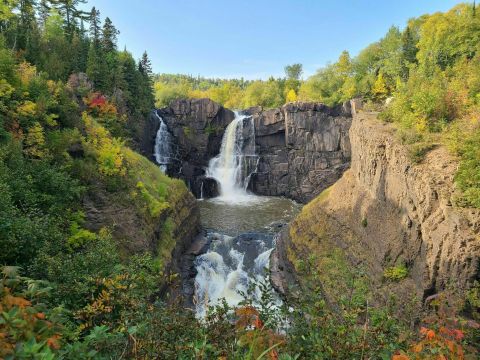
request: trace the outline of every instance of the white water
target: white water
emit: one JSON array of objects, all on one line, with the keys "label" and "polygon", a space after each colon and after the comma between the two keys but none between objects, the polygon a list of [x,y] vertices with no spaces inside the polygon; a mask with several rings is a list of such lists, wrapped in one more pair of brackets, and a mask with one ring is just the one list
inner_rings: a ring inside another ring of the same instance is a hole
[{"label": "white water", "polygon": [[[212,233],[213,240],[208,252],[198,257],[195,261],[197,273],[195,280],[195,295],[196,313],[199,318],[205,317],[209,307],[217,305],[224,299],[230,307],[236,307],[244,298],[241,294],[247,294],[249,285],[254,281],[258,283],[267,281],[265,270],[269,264],[269,256],[273,249],[271,241],[265,240],[241,241],[226,235]],[[255,303],[262,296],[257,286],[253,295]]]},{"label": "white water", "polygon": [[[206,175],[217,180],[220,186],[220,197],[202,201],[203,216],[214,216],[207,224],[224,234],[210,232],[207,235],[211,241],[208,252],[197,257],[195,263],[197,274],[195,278],[195,294],[194,299],[197,317],[204,318],[209,307],[217,305],[224,299],[230,307],[237,307],[244,299],[243,294],[247,294],[251,284],[264,283],[268,281],[265,269],[269,267],[270,255],[274,247],[273,234],[265,229],[273,220],[281,220],[285,215],[285,208],[279,204],[279,199],[257,196],[248,192],[247,189],[252,173],[256,171],[258,157],[255,152],[255,132],[253,118],[236,113],[234,119],[225,130],[219,155],[210,160]],[[251,295],[255,305],[261,297],[260,288],[256,284]],[[289,203],[289,209],[293,210],[293,203]],[[275,305],[282,303],[278,298]],[[245,233],[252,230],[261,232]],[[238,235],[236,238],[225,234]],[[272,213],[276,216],[272,220]],[[254,220],[249,216],[255,216]]]},{"label": "white water", "polygon": [[171,164],[174,159],[174,142],[172,136],[168,130],[167,126],[163,120],[155,110],[155,116],[158,118],[160,125],[156,136],[154,148],[154,154],[156,162],[159,164],[160,168],[165,173],[168,165]]},{"label": "white water", "polygon": [[223,137],[220,152],[218,156],[210,160],[206,175],[216,179],[220,186],[220,195],[214,201],[238,204],[245,204],[255,201],[261,200],[261,198],[248,193],[247,190],[251,175],[256,169],[258,161],[258,157],[255,153],[255,131],[252,117],[235,113],[235,118],[227,127]]}]

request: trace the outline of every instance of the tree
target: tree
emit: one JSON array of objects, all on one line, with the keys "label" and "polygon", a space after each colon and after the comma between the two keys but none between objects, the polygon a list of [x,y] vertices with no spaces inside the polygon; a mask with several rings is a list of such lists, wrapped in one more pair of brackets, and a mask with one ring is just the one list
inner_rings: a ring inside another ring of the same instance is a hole
[{"label": "tree", "polygon": [[416,42],[413,36],[412,31],[409,26],[407,26],[402,35],[402,48],[403,60],[408,63],[416,63],[417,59],[416,60],[416,55],[418,50],[416,46]]},{"label": "tree", "polygon": [[149,78],[153,73],[153,71],[150,59],[149,60],[148,55],[146,51],[143,54],[139,64],[139,71],[143,74],[148,76]]},{"label": "tree", "polygon": [[380,73],[377,78],[372,89],[373,94],[375,98],[379,100],[383,100],[387,97],[388,93],[388,89],[384,78],[383,73]]},{"label": "tree", "polygon": [[38,15],[40,22],[41,26],[45,27],[46,22],[48,17],[49,17],[52,7],[49,0],[42,0],[38,3],[37,8]]},{"label": "tree", "polygon": [[28,130],[24,143],[24,153],[29,156],[36,158],[41,158],[45,156],[45,138],[44,131],[42,127],[39,122],[35,122],[33,126]]},{"label": "tree", "polygon": [[109,17],[108,16],[105,20],[102,31],[102,42],[104,50],[108,53],[111,52],[115,52],[117,48],[117,35],[120,33],[113,24]]},{"label": "tree", "polygon": [[90,20],[90,36],[93,43],[96,48],[100,45],[101,23],[100,16],[100,11],[93,7],[90,13],[89,22]]},{"label": "tree", "polygon": [[86,72],[89,78],[93,81],[95,89],[103,91],[106,90],[108,83],[108,69],[102,49],[100,46],[95,46],[95,42],[92,42],[88,53],[87,64]]},{"label": "tree", "polygon": [[76,20],[85,18],[88,14],[79,9],[79,5],[84,4],[88,1],[86,0],[53,0],[52,2],[58,10],[65,20],[66,33],[70,36],[73,34],[75,27]]},{"label": "tree", "polygon": [[295,91],[296,90],[290,89],[287,94],[286,100],[287,104],[289,102],[293,102],[297,101],[297,95]]},{"label": "tree", "polygon": [[289,80],[299,80],[303,72],[303,65],[298,63],[294,64],[285,66],[284,70],[287,78]]},{"label": "tree", "polygon": [[17,34],[18,34],[16,46],[20,49],[26,49],[30,42],[33,30],[35,28],[36,24],[35,14],[36,0],[20,0],[18,4],[19,15],[18,20],[18,27]]}]

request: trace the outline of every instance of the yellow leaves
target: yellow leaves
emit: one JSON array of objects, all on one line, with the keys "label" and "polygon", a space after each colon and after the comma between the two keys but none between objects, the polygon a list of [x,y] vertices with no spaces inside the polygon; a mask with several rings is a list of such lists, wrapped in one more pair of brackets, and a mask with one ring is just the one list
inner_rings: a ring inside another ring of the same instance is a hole
[{"label": "yellow leaves", "polygon": [[14,90],[14,88],[4,79],[0,79],[0,99],[10,97]]},{"label": "yellow leaves", "polygon": [[45,137],[43,128],[38,121],[34,123],[34,124],[28,131],[24,141],[24,153],[28,156],[35,158],[42,158],[46,155],[47,151],[45,148]]},{"label": "yellow leaves", "polygon": [[122,151],[123,142],[117,138],[113,138],[108,141],[103,141],[98,149],[97,154],[97,158],[99,165],[99,171],[103,174],[107,176],[112,176],[117,175],[124,176],[126,173],[126,168],[123,166],[124,158]]},{"label": "yellow leaves", "polygon": [[17,73],[22,83],[25,85],[29,84],[32,79],[37,75],[37,71],[35,66],[30,64],[25,61],[24,61],[17,66]]},{"label": "yellow leaves", "polygon": [[33,117],[35,114],[37,109],[37,105],[36,104],[32,102],[27,100],[17,107],[17,112],[20,116],[29,117]]},{"label": "yellow leaves", "polygon": [[293,102],[297,101],[297,95],[295,91],[296,90],[290,89],[287,93],[286,100],[287,104],[289,102]]},{"label": "yellow leaves", "polygon": [[98,168],[100,173],[106,176],[125,176],[127,170],[124,161],[123,146],[124,142],[117,138],[112,138],[109,133],[105,128],[94,121],[91,117],[84,113],[82,117],[84,122],[87,135],[86,144],[90,149],[97,160]]},{"label": "yellow leaves", "polygon": [[385,79],[382,73],[380,73],[377,78],[372,89],[372,91],[375,97],[380,100],[384,100],[387,97],[388,93],[388,89],[386,84]]}]

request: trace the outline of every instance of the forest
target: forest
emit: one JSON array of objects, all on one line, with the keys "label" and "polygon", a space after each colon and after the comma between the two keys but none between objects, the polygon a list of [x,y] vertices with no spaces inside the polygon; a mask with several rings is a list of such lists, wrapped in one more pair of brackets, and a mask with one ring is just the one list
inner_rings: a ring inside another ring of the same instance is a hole
[{"label": "forest", "polygon": [[[303,80],[301,63],[285,66],[285,77],[265,80],[213,79],[184,75],[154,74],[146,51],[139,60],[117,46],[118,28],[96,8],[84,12],[85,0],[2,0],[0,4],[0,262],[0,359],[308,359],[313,353],[320,359],[476,359],[480,337],[480,286],[468,290],[461,305],[439,298],[436,315],[417,319],[397,317],[389,303],[377,308],[368,307],[372,292],[360,269],[352,269],[339,254],[333,253],[327,262],[333,275],[340,284],[338,306],[333,309],[324,298],[319,273],[306,271],[304,296],[279,309],[273,305],[268,283],[258,284],[265,294],[257,308],[247,295],[241,308],[231,309],[225,304],[214,309],[201,321],[177,299],[163,296],[159,291],[166,283],[175,283],[175,275],[164,272],[173,248],[174,206],[189,192],[182,181],[168,177],[154,164],[138,153],[140,135],[151,111],[179,98],[210,98],[228,108],[241,109],[256,106],[275,108],[294,101],[312,101],[335,105],[359,97],[386,122],[391,123],[417,163],[434,147],[444,145],[460,160],[455,180],[458,187],[457,206],[480,209],[480,14],[473,4],[460,4],[449,11],[411,19],[402,30],[393,26],[385,36],[352,58],[345,50],[336,61]],[[162,221],[160,250],[127,253],[128,239],[117,239],[108,226],[93,232],[85,227],[85,212],[91,199],[113,199],[129,208],[150,227]],[[395,283],[402,276],[402,269],[391,269],[384,281]]]}]

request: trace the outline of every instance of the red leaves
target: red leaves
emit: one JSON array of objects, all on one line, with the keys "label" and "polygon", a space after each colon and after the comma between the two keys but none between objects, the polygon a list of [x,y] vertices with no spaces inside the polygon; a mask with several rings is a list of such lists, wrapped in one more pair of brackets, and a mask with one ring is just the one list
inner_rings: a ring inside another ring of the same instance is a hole
[{"label": "red leaves", "polygon": [[83,99],[88,108],[89,112],[94,114],[94,115],[102,117],[107,116],[117,116],[117,110],[116,106],[112,103],[102,94],[98,92],[90,93],[86,98]]}]

